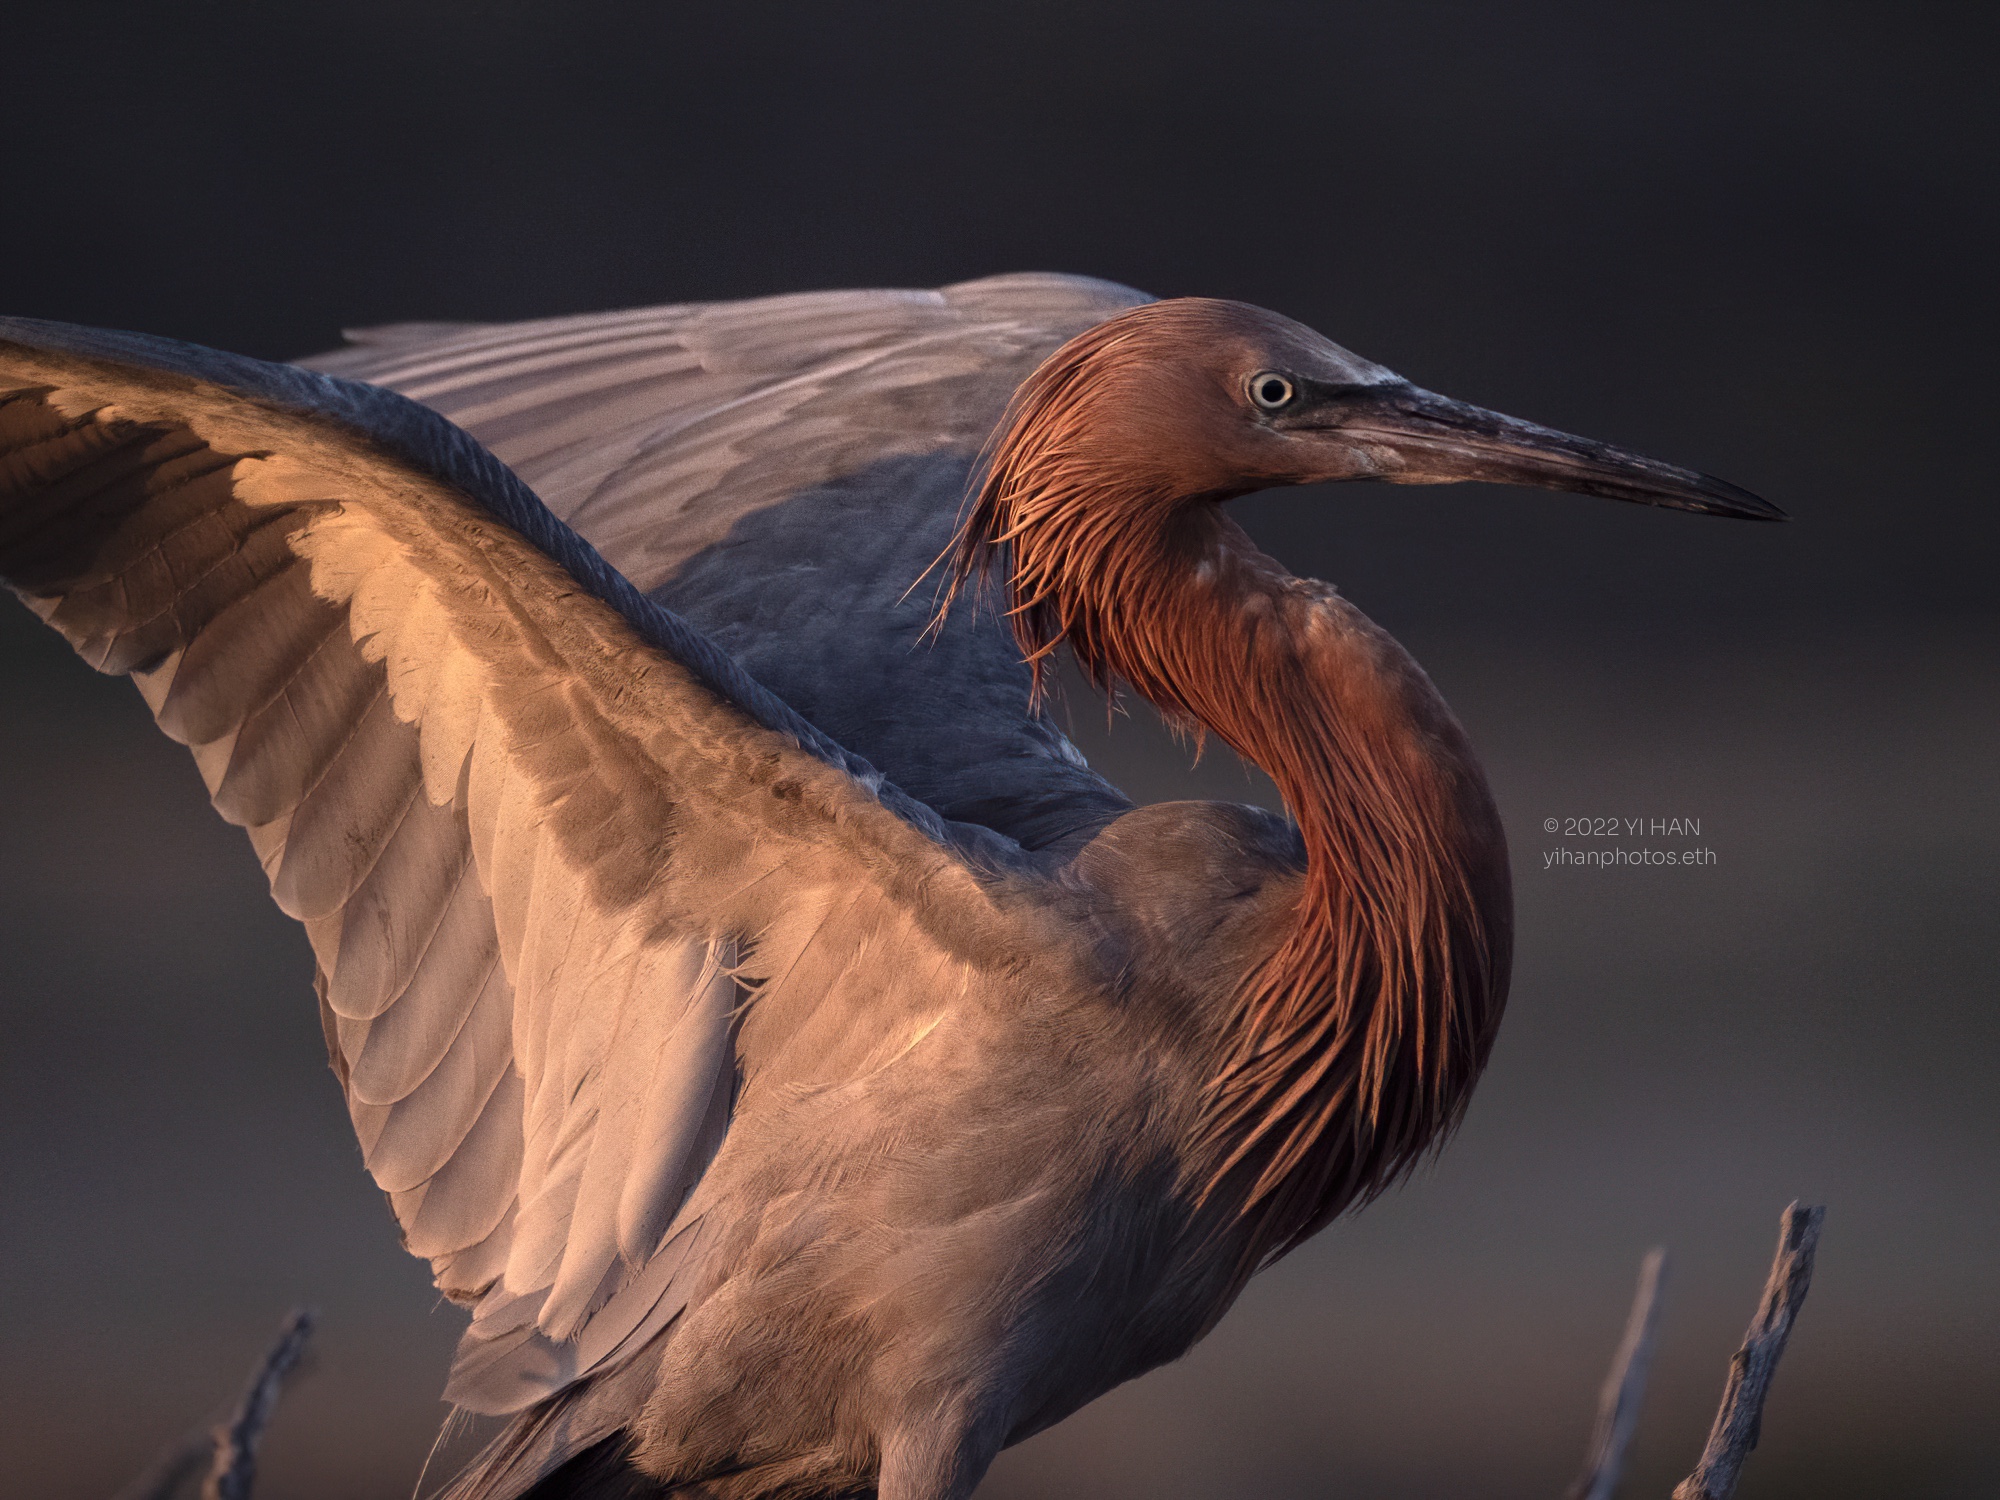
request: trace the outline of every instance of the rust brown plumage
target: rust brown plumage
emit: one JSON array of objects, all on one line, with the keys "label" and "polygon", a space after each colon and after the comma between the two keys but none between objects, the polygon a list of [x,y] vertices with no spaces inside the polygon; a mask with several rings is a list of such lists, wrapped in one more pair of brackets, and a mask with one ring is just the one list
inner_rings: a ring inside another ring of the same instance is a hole
[{"label": "rust brown plumage", "polygon": [[1309,346],[1310,334],[1244,304],[1189,299],[1148,305],[1107,321],[1067,344],[1023,385],[998,435],[952,552],[950,588],[992,572],[1007,578],[1006,609],[1040,692],[1056,649],[1067,645],[1090,683],[1107,693],[1127,685],[1192,736],[1212,735],[1271,775],[1302,831],[1309,867],[1285,936],[1231,996],[1233,1044],[1214,1071],[1198,1173],[1249,1227],[1243,1275],[1290,1249],[1348,1206],[1390,1184],[1456,1124],[1487,1058],[1507,994],[1512,918],[1504,837],[1482,774],[1462,731],[1421,670],[1396,643],[1326,585],[1294,577],[1253,544],[1218,504],[1255,488],[1304,478],[1285,454],[1245,443],[1228,368],[1280,364],[1285,343]]}]

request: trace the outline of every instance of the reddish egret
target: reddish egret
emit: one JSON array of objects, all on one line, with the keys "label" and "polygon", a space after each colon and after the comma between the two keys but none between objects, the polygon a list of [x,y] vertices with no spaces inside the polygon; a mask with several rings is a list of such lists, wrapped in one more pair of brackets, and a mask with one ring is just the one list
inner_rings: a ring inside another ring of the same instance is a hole
[{"label": "reddish egret", "polygon": [[[370,1170],[441,1289],[473,1311],[446,1394],[510,1425],[456,1482],[456,1494],[964,1497],[998,1450],[1192,1345],[1258,1269],[1402,1174],[1458,1120],[1493,1040],[1508,981],[1511,906],[1501,826],[1466,736],[1412,659],[1329,587],[1290,576],[1231,523],[1222,503],[1249,490],[1330,480],[1503,480],[1743,518],[1778,512],[1723,482],[1431,395],[1278,315],[1228,301],[1161,301],[1081,278],[1024,275],[922,293],[836,293],[497,326],[414,325],[366,334],[310,371],[140,336],[0,321],[0,574],[97,669],[134,676],[166,733],[191,746],[220,813],[247,828],[279,903],[311,936],[326,1039]],[[1135,807],[1089,769],[1039,706],[1043,673],[1062,645],[1098,685],[1123,684],[1269,771],[1291,817],[1224,803]],[[942,558],[943,609],[910,585]]]}]

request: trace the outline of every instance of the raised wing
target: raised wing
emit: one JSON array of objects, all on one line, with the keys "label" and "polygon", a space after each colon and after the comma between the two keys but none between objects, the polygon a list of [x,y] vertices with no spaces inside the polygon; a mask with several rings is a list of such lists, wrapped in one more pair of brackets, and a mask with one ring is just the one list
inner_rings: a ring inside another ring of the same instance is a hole
[{"label": "raised wing", "polygon": [[131,335],[0,319],[0,576],[99,670],[133,674],[165,732],[191,746],[219,812],[247,828],[281,907],[305,924],[316,954],[326,1036],[369,1167],[442,1289],[476,1310],[448,1395],[480,1411],[517,1410],[644,1341],[677,1310],[677,1276],[705,1232],[679,1210],[730,1126],[733,1097],[767,1079],[828,1077],[945,994],[980,985],[1023,940],[1001,903],[1037,896],[1016,846],[980,830],[949,826],[811,726],[693,629],[640,594],[486,451],[428,409],[371,387]]},{"label": "raised wing", "polygon": [[1129,805],[1087,767],[1048,718],[1028,712],[1028,678],[1010,634],[991,615],[962,610],[939,639],[920,643],[933,591],[911,588],[950,539],[972,463],[1019,381],[1066,338],[1146,297],[1114,283],[1063,275],[1015,275],[924,291],[840,291],[495,325],[409,325],[354,334],[358,346],[305,363],[392,387],[446,414],[503,459],[638,587],[693,622],[812,722],[947,817],[989,825],[1034,848]]}]

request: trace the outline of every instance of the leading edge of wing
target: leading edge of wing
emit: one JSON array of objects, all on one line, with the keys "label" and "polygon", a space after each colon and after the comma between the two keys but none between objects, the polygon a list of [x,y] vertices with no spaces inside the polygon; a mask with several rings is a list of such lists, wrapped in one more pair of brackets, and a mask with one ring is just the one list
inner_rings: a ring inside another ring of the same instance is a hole
[{"label": "leading edge of wing", "polygon": [[[1027,271],[1001,273],[930,288],[843,288],[790,292],[748,298],[656,304],[508,321],[417,321],[342,329],[342,346],[299,357],[298,366],[367,381],[383,370],[445,350],[456,356],[528,338],[578,333],[607,338],[628,332],[655,333],[665,327],[686,327],[706,316],[784,323],[830,316],[833,321],[820,335],[835,334],[834,348],[913,331],[907,324],[943,316],[988,323],[1026,318],[1039,323],[1095,320],[1152,300],[1151,294],[1108,279],[1066,272]],[[799,353],[812,358],[824,357],[828,349],[808,340]]]},{"label": "leading edge of wing", "polygon": [[949,822],[825,734],[758,682],[689,622],[643,594],[583,537],[557,517],[511,469],[460,428],[430,408],[385,388],[163,337],[27,318],[0,316],[0,341],[216,386],[292,416],[338,424],[386,453],[390,458],[449,485],[557,563],[587,591],[618,613],[644,642],[682,663],[702,685],[769,731],[784,735],[813,756],[852,778],[889,810],[940,845],[1010,863],[1019,846],[991,829]]}]

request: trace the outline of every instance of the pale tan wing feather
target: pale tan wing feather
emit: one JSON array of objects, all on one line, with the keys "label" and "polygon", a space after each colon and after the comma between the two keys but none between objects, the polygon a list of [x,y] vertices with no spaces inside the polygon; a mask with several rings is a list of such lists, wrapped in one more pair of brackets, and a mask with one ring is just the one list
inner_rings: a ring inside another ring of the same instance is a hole
[{"label": "pale tan wing feather", "polygon": [[[220,812],[247,828],[281,906],[305,924],[318,961],[323,1020],[367,1163],[441,1287],[477,1310],[451,1389],[480,1410],[515,1410],[642,1341],[674,1314],[676,1279],[702,1239],[681,1209],[725,1135],[735,1089],[877,1065],[937,1003],[1024,946],[994,894],[1028,882],[991,835],[971,861],[964,838],[842,754],[677,621],[643,601],[459,433],[394,396],[157,341],[0,321],[0,575],[100,670],[132,673],[166,732],[189,744]],[[870,978],[853,967],[874,942],[896,945],[896,972]]]}]

